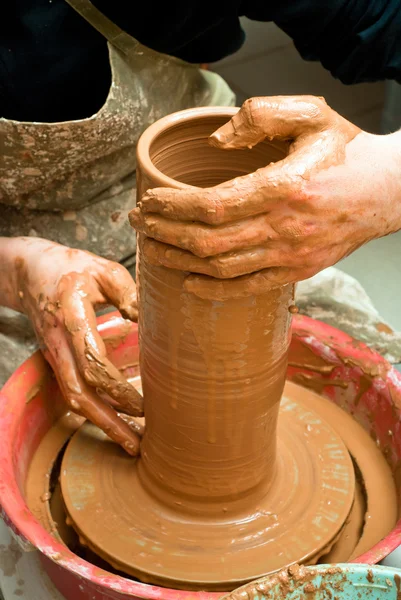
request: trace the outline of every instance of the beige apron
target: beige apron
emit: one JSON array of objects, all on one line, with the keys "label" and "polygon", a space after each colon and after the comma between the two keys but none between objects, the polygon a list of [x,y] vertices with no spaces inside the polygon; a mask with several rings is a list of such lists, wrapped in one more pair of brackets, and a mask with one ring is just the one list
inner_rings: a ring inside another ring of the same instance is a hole
[{"label": "beige apron", "polygon": [[[234,105],[234,94],[219,76],[177,59],[150,50],[122,31],[103,15],[87,0],[68,0],[69,4],[107,38],[112,75],[112,83],[104,106],[91,118],[61,123],[31,123],[0,119],[0,236],[37,236],[53,240],[71,247],[87,249],[102,256],[121,262],[131,270],[135,263],[136,242],[134,233],[128,224],[127,213],[135,205],[135,149],[139,136],[148,125],[167,114],[193,106]],[[0,340],[2,351],[0,362],[0,386],[19,363],[31,353],[35,345],[30,327],[22,317],[1,309],[0,318]]]}]

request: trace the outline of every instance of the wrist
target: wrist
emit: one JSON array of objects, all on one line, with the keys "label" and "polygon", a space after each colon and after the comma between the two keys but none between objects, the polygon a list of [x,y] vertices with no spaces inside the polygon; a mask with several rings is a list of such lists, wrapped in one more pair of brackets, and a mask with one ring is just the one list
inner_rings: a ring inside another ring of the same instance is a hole
[{"label": "wrist", "polygon": [[380,191],[380,204],[385,206],[386,213],[383,220],[387,225],[381,235],[386,235],[397,232],[401,229],[401,130],[394,133],[386,135],[375,135],[377,159],[377,163],[372,165],[372,172],[376,172],[382,187]]},{"label": "wrist", "polygon": [[393,205],[394,207],[394,214],[396,227],[394,228],[394,232],[401,229],[401,130],[400,130],[391,134],[384,136],[388,144],[390,156],[389,159],[391,165],[390,178],[393,184],[393,189],[392,191],[394,199]]},{"label": "wrist", "polygon": [[6,237],[0,237],[0,306],[5,306],[19,312],[24,313],[24,291],[27,281],[27,256],[32,254],[33,246],[43,245],[43,250],[49,242],[37,238],[23,237],[8,238]]},{"label": "wrist", "polygon": [[10,238],[0,237],[0,305],[22,312],[21,298],[18,293],[17,276],[18,264],[20,252],[20,238]]}]

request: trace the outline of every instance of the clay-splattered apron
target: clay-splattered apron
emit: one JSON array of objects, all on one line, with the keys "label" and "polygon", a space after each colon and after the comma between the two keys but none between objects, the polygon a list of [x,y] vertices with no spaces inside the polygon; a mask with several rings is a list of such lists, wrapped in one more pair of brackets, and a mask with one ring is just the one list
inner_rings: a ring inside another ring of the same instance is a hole
[{"label": "clay-splattered apron", "polygon": [[[112,83],[104,106],[92,117],[76,121],[57,123],[28,123],[0,119],[0,201],[1,207],[0,236],[35,236],[47,238],[72,247],[87,249],[102,256],[121,262],[131,270],[135,263],[136,240],[133,231],[128,224],[127,213],[135,204],[135,147],[141,133],[150,124],[165,115],[189,107],[207,105],[233,105],[235,100],[234,94],[219,76],[174,58],[153,51],[143,46],[112,23],[87,0],[68,0],[69,4],[106,37],[109,42],[109,53],[112,75]],[[12,370],[31,353],[35,346],[31,329],[24,318],[0,308],[0,341],[2,353],[0,360],[0,387]]]}]

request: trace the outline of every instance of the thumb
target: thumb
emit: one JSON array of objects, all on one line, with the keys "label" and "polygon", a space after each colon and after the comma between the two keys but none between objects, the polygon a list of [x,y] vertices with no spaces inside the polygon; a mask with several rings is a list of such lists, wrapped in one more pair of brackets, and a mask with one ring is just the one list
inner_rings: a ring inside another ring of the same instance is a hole
[{"label": "thumb", "polygon": [[99,277],[102,292],[109,302],[119,310],[123,317],[132,321],[136,322],[138,318],[138,309],[136,285],[129,272],[121,265],[110,261],[106,261],[106,268],[103,269]]},{"label": "thumb", "polygon": [[209,141],[212,146],[225,149],[251,148],[265,139],[291,140],[303,134],[320,130],[329,125],[331,113],[336,114],[328,107],[323,98],[308,96],[277,96],[275,97],[256,97],[247,100],[233,118],[210,136]]}]

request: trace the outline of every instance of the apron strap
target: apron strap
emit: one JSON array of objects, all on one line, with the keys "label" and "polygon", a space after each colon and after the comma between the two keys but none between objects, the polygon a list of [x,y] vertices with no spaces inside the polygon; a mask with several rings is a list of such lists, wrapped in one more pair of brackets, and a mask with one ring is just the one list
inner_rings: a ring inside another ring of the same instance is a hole
[{"label": "apron strap", "polygon": [[66,0],[68,4],[84,18],[108,40],[112,45],[120,50],[124,55],[128,56],[135,53],[137,50],[139,45],[138,41],[122,30],[95,7],[90,0]]}]

